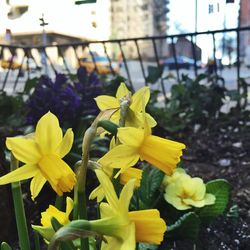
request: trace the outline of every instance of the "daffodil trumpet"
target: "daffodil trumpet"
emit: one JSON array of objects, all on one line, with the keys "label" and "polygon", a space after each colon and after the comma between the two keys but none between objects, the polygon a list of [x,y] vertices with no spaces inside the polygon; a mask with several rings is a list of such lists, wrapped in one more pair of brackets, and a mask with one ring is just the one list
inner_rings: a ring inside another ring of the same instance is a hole
[{"label": "daffodil trumpet", "polygon": [[111,168],[121,168],[118,174],[123,172],[130,167],[135,165],[139,159],[145,160],[168,175],[172,174],[182,155],[182,151],[185,147],[184,144],[152,135],[149,127],[146,122],[144,129],[130,127],[118,128],[117,138],[118,138],[121,144],[115,147],[102,157],[99,161],[102,165],[108,166]]}]

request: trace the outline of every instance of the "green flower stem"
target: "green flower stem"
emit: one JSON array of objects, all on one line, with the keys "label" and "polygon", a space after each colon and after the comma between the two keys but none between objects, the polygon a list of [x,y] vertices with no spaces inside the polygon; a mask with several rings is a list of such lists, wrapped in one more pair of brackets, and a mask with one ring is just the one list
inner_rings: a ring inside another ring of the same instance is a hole
[{"label": "green flower stem", "polygon": [[40,238],[38,233],[36,233],[38,232],[34,230],[34,236],[35,250],[40,250],[41,249],[40,246]]},{"label": "green flower stem", "polygon": [[[87,215],[86,200],[86,194],[85,190],[84,192],[79,192],[78,190],[78,213],[79,219],[87,219]],[[81,250],[89,250],[89,243],[88,238],[83,238],[85,239],[81,239]]]},{"label": "green flower stem", "polygon": [[[82,159],[77,176],[77,202],[78,204],[77,208],[78,212],[78,219],[87,219],[86,192],[86,177],[89,158],[89,154],[90,148],[92,141],[95,137],[97,129],[98,123],[98,116],[97,118],[92,124],[86,131],[84,135],[82,146]],[[89,247],[88,238],[86,239],[82,239],[81,242],[81,250],[89,250]]]},{"label": "green flower stem", "polygon": [[74,201],[73,216],[73,220],[77,220],[78,218],[78,191],[77,186],[75,186],[74,191]]},{"label": "green flower stem", "polygon": [[[14,205],[16,221],[18,234],[19,240],[19,242],[21,250],[30,250],[30,244],[28,234],[27,224],[26,219],[23,202],[20,182],[16,182],[11,184],[12,193]],[[10,165],[11,171],[13,171],[18,168],[19,164],[18,160],[16,159],[15,158],[13,154],[11,154],[11,161]]]}]

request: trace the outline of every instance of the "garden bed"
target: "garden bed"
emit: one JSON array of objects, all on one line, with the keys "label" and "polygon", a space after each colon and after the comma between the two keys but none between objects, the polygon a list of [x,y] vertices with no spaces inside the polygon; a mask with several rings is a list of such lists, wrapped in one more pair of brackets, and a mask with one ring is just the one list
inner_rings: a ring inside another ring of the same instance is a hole
[{"label": "garden bed", "polygon": [[[206,181],[219,178],[223,178],[229,181],[232,189],[231,198],[229,208],[236,205],[233,217],[220,217],[208,227],[202,227],[198,243],[196,249],[205,249],[209,250],[224,249],[226,250],[249,249],[250,241],[250,175],[250,132],[249,113],[245,113],[242,118],[234,114],[228,122],[217,121],[214,126],[195,133],[183,133],[179,139],[186,143],[187,148],[184,154],[184,165],[189,173],[193,176],[197,176],[201,177]],[[175,247],[171,249],[185,250],[194,249],[192,243],[177,242]]]}]

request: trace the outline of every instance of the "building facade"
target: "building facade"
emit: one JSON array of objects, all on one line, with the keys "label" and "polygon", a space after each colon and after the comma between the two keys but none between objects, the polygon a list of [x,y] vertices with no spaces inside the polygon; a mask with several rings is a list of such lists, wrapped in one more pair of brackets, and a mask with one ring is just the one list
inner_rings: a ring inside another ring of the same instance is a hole
[{"label": "building facade", "polygon": [[[250,66],[250,31],[242,31],[240,34],[240,54],[243,61],[247,66]],[[240,6],[239,25],[241,27],[250,27],[250,0],[241,0],[240,2]]]},{"label": "building facade", "polygon": [[[169,0],[111,0],[111,39],[131,38],[140,37],[147,37],[155,36],[166,35],[167,29],[167,19],[166,15],[168,11],[167,6]],[[154,53],[152,43],[151,41],[144,41],[140,42],[139,46],[141,54],[144,58],[150,58],[154,57]],[[126,42],[126,53],[129,58],[137,58],[138,56],[135,44],[132,42]],[[163,41],[157,41],[157,47],[160,58],[167,54],[167,46],[166,42],[162,40]],[[114,53],[116,53],[116,49],[114,49]]]}]

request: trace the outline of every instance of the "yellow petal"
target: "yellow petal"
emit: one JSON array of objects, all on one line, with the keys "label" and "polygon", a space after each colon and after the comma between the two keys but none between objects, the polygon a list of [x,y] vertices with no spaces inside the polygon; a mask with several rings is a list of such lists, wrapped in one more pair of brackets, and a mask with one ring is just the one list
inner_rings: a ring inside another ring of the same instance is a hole
[{"label": "yellow petal", "polygon": [[200,207],[198,208],[205,206],[205,204],[204,200],[199,200],[199,201],[191,199],[193,198],[188,198],[186,199],[182,199],[182,202],[187,205],[190,205],[194,207]]},{"label": "yellow petal", "polygon": [[142,177],[142,171],[141,169],[133,168],[132,167],[127,169],[122,173],[120,175],[120,183],[124,185],[130,180],[134,178],[135,180],[136,178],[135,187],[139,187],[140,185],[140,184]]},{"label": "yellow petal", "polygon": [[128,212],[129,208],[129,204],[131,199],[132,198],[135,185],[135,179],[132,179],[124,186],[120,194],[119,203],[121,213],[123,210],[125,217]]},{"label": "yellow petal", "polygon": [[143,118],[143,114],[139,112],[133,111],[132,109],[128,108],[126,116],[126,127],[129,127],[142,128],[144,123],[142,122],[144,122]]},{"label": "yellow petal", "polygon": [[214,204],[216,199],[215,195],[207,193],[206,192],[204,199],[205,205],[210,205]]},{"label": "yellow petal", "polygon": [[109,147],[110,150],[114,148],[116,145],[116,138],[114,135],[111,139]]},{"label": "yellow petal", "polygon": [[61,157],[59,158],[63,158],[66,154],[68,154],[70,150],[71,149],[73,144],[74,136],[72,129],[68,129],[65,134],[61,142],[58,146],[56,150],[56,153]]},{"label": "yellow petal", "polygon": [[144,131],[145,130],[131,127],[126,127],[124,128],[119,128],[118,131],[117,135],[119,139],[122,144],[125,144],[132,147],[139,148],[141,145],[144,139]]},{"label": "yellow petal", "polygon": [[99,170],[95,170],[95,172],[100,183],[104,191],[105,196],[108,202],[112,208],[113,210],[117,211],[119,210],[118,203],[118,199],[112,183],[111,182],[109,178],[103,171]]},{"label": "yellow petal", "polygon": [[200,200],[205,198],[204,197],[206,192],[206,187],[202,179],[197,177],[191,179],[193,183],[193,188],[195,191],[194,199],[196,200]]},{"label": "yellow petal", "polygon": [[129,91],[126,86],[126,84],[122,82],[118,88],[117,90],[116,97],[118,100],[123,97],[127,95],[129,92]]},{"label": "yellow petal", "polygon": [[56,150],[56,149],[61,142],[62,140],[62,131],[59,125],[59,122],[56,116],[50,112],[41,117],[37,124],[35,134],[35,139],[39,146],[43,154],[46,154],[51,153]]},{"label": "yellow petal", "polygon": [[188,205],[184,203],[183,202],[181,197],[182,191],[181,185],[176,185],[173,183],[168,185],[165,190],[164,199],[169,203],[179,210],[185,210],[190,208],[192,207]]},{"label": "yellow petal", "polygon": [[42,175],[40,171],[39,170],[32,180],[30,186],[30,188],[32,200],[34,200],[40,192],[42,188],[46,182],[46,178]]},{"label": "yellow petal", "polygon": [[101,185],[99,186],[92,191],[89,196],[89,199],[92,200],[97,199],[98,204],[99,203],[103,200],[105,196],[104,191]]},{"label": "yellow petal", "polygon": [[68,223],[69,221],[68,217],[65,212],[63,212],[59,210],[55,207],[53,205],[49,205],[49,208],[46,209],[46,211],[41,213],[41,224],[45,227],[51,227],[51,220],[53,217],[57,219],[60,224],[64,225]]},{"label": "yellow petal", "polygon": [[135,93],[132,97],[132,102],[130,106],[130,108],[134,111],[143,112],[141,111],[145,110],[146,104],[148,103],[150,96],[150,91],[149,87],[142,87],[142,88],[135,92]]},{"label": "yellow petal", "polygon": [[158,124],[157,123],[155,120],[150,114],[146,113],[146,117],[147,123],[150,128],[154,127]]},{"label": "yellow petal", "polygon": [[69,217],[70,214],[73,209],[74,204],[73,200],[69,197],[67,197],[66,200],[66,215]]},{"label": "yellow petal", "polygon": [[36,175],[39,170],[37,166],[35,165],[27,165],[27,164],[23,166],[1,177],[0,178],[0,185],[2,185],[6,184],[23,180],[28,179]]},{"label": "yellow petal", "polygon": [[119,101],[114,97],[105,95],[102,95],[95,98],[95,100],[97,105],[100,110],[104,110],[118,108],[120,107]]},{"label": "yellow petal", "polygon": [[30,139],[26,139],[22,137],[14,137],[12,138],[7,138],[6,142],[7,148],[11,150],[15,157],[17,159],[22,162],[26,163],[33,164],[37,163],[41,158],[41,154],[39,150],[38,146],[34,140]]},{"label": "yellow petal", "polygon": [[135,165],[139,159],[139,154],[138,154],[136,149],[135,148],[124,145],[119,145],[117,146],[111,150],[100,159],[99,160],[100,163],[104,166],[106,166],[110,168],[120,168],[124,170],[127,168]]},{"label": "yellow petal", "polygon": [[141,242],[155,244],[159,244],[161,243],[163,239],[164,233],[167,229],[165,221],[161,218],[160,217],[159,211],[156,209],[149,209],[145,210],[129,212],[129,219],[135,223],[136,233],[136,240],[137,242]]}]

